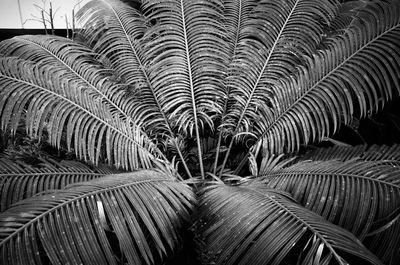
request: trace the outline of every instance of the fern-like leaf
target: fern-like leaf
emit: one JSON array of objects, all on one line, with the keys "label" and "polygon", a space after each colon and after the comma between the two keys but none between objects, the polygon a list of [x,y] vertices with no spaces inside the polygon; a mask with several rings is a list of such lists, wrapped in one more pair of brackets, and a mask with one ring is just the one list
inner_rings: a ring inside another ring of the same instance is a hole
[{"label": "fern-like leaf", "polygon": [[[400,229],[400,221],[397,216],[400,208],[400,163],[393,164],[383,161],[351,161],[346,162],[336,161],[299,162],[290,167],[268,173],[265,177],[269,187],[283,190],[292,194],[297,201],[307,208],[317,213],[330,221],[347,229],[357,236],[360,240],[364,240],[372,231],[390,224],[373,238],[369,239],[372,249],[379,251],[378,255],[385,261],[398,258],[399,254],[400,239],[397,234]],[[385,248],[378,247],[384,242]]]},{"label": "fern-like leaf", "polygon": [[135,9],[122,2],[114,0],[90,1],[77,13],[78,21],[84,22],[84,30],[80,33],[93,48],[93,50],[105,57],[110,61],[110,67],[118,74],[118,78],[122,82],[128,85],[127,91],[127,96],[131,96],[135,102],[132,106],[132,116],[145,126],[147,133],[155,137],[166,136],[172,137],[174,135],[171,123],[166,116],[160,102],[161,95],[156,91],[154,85],[149,78],[148,62],[144,58],[144,45],[141,40],[145,34],[148,24],[147,19]]},{"label": "fern-like leaf", "polygon": [[62,161],[58,162],[50,158],[47,159],[39,158],[40,163],[35,162],[35,165],[31,165],[19,160],[15,161],[1,156],[0,161],[0,211],[4,211],[16,202],[33,196],[44,191],[60,189],[72,183],[88,181],[101,177],[107,174],[111,174],[112,170],[100,167],[92,169],[81,163],[74,161]]},{"label": "fern-like leaf", "polygon": [[161,104],[164,111],[177,127],[180,132],[184,135],[196,137],[201,174],[204,178],[204,172],[200,140],[202,132],[206,129],[213,130],[213,116],[220,114],[222,106],[217,103],[223,98],[225,90],[222,82],[224,75],[224,68],[226,64],[226,55],[225,44],[223,40],[223,30],[221,22],[222,6],[219,0],[206,1],[178,0],[163,1],[145,0],[143,4],[144,13],[150,21],[157,22],[146,34],[147,43],[145,57],[149,64],[149,76],[154,85],[156,90],[162,97]]},{"label": "fern-like leaf", "polygon": [[265,108],[269,105],[274,92],[270,88],[277,80],[294,72],[296,66],[301,62],[304,55],[311,55],[321,39],[324,24],[332,20],[337,8],[338,3],[334,0],[315,1],[301,0],[295,0],[287,1],[282,0],[278,1],[261,1],[250,14],[251,18],[242,28],[240,33],[242,38],[238,45],[232,65],[232,70],[227,71],[232,74],[228,77],[227,84],[233,103],[230,104],[229,112],[224,125],[234,134],[242,132],[252,132],[259,119],[258,108]]},{"label": "fern-like leaf", "polygon": [[349,28],[346,33],[330,40],[328,48],[314,55],[309,61],[307,68],[301,67],[300,74],[280,81],[273,89],[275,96],[272,109],[263,109],[261,115],[263,122],[260,122],[259,131],[263,133],[259,141],[263,141],[264,149],[272,153],[290,152],[299,149],[300,144],[307,144],[311,141],[317,141],[337,131],[341,123],[349,124],[352,116],[364,117],[379,110],[385,102],[393,97],[393,91],[400,92],[399,78],[397,71],[400,66],[400,33],[400,7],[398,3],[390,5],[382,2],[374,2],[361,11],[360,26]]},{"label": "fern-like leaf", "polygon": [[400,144],[395,144],[391,146],[379,145],[373,145],[369,147],[367,145],[349,146],[336,146],[325,148],[312,148],[308,150],[305,154],[299,157],[299,161],[307,160],[320,161],[336,160],[343,161],[358,159],[358,160],[371,161],[385,160],[394,161],[400,161]]},{"label": "fern-like leaf", "polygon": [[163,95],[162,105],[165,111],[170,117],[174,116],[174,121],[186,135],[197,135],[196,131],[199,131],[206,127],[213,129],[213,124],[209,114],[221,113],[221,108],[216,103],[224,96],[224,89],[221,82],[225,64],[223,34],[221,22],[222,6],[219,1],[189,1],[185,0],[157,1],[143,1],[143,9],[148,19],[157,22],[149,31],[146,37],[150,40],[147,46],[146,60],[150,62],[151,79],[154,79],[157,92]]},{"label": "fern-like leaf", "polygon": [[[204,245],[204,253],[208,258],[207,262],[215,264],[284,264],[289,261],[293,264],[347,264],[346,255],[358,256],[360,264],[383,264],[362,245],[351,233],[328,222],[314,213],[300,206],[287,194],[278,191],[265,188],[261,183],[246,186],[234,187],[223,185],[215,185],[207,189],[202,197],[199,211],[200,217],[198,225],[201,236],[200,240]],[[297,246],[297,250],[293,250],[293,246]],[[290,261],[291,256],[296,258]]]},{"label": "fern-like leaf", "polygon": [[45,264],[48,260],[53,264],[118,264],[118,256],[114,252],[116,243],[108,240],[117,240],[122,259],[131,264],[154,264],[166,253],[176,245],[178,238],[177,233],[183,222],[187,217],[193,201],[193,193],[186,185],[176,182],[163,174],[151,171],[140,171],[140,172],[115,175],[88,182],[71,185],[62,190],[42,196],[38,196],[19,202],[6,211],[0,214],[0,242],[1,264]]},{"label": "fern-like leaf", "polygon": [[[3,57],[0,61],[0,83],[2,87],[0,95],[3,100],[0,103],[1,125],[4,132],[10,127],[15,132],[22,114],[26,110],[27,129],[29,134],[40,139],[44,129],[48,134],[49,142],[56,146],[60,146],[63,133],[67,135],[67,145],[69,149],[73,147],[78,157],[87,161],[98,163],[104,151],[109,163],[126,169],[147,168],[152,166],[151,160],[157,157],[163,158],[162,154],[137,125],[126,115],[122,115],[123,109],[119,108],[114,102],[120,100],[126,103],[119,93],[114,84],[108,81],[101,68],[96,68],[88,49],[78,44],[74,44],[67,39],[63,41],[53,36],[53,42],[47,47],[54,56],[45,55],[45,59],[40,59],[43,53],[38,53],[35,63],[14,57]],[[28,50],[22,47],[21,56],[33,59]],[[32,37],[33,42],[37,41],[38,37]],[[129,104],[124,107],[129,109]],[[46,41],[50,38],[45,36]]]}]

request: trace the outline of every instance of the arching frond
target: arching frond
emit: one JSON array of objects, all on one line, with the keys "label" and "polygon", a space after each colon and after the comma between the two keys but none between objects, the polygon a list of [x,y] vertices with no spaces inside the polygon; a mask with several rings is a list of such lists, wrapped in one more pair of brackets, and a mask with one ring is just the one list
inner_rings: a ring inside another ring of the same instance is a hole
[{"label": "arching frond", "polygon": [[311,148],[303,155],[299,157],[299,160],[326,161],[331,160],[347,161],[348,160],[361,158],[362,154],[367,150],[368,146],[366,145],[359,145],[357,146],[336,146],[325,148]]},{"label": "arching frond", "polygon": [[155,25],[147,32],[145,37],[147,41],[145,58],[149,65],[149,76],[157,92],[161,96],[161,104],[164,111],[184,135],[196,136],[198,148],[201,174],[204,178],[200,140],[203,129],[213,129],[212,115],[221,114],[221,106],[217,103],[223,98],[225,90],[222,81],[224,76],[225,58],[225,44],[223,37],[223,28],[220,20],[222,16],[222,6],[219,0],[206,1],[180,0],[163,1],[147,0],[142,2],[145,16],[151,21],[155,21]]},{"label": "arching frond", "polygon": [[148,22],[144,16],[135,9],[120,1],[112,0],[104,0],[100,1],[90,1],[84,6],[80,10],[77,15],[79,21],[85,22],[84,29],[80,34],[86,37],[88,42],[93,46],[93,50],[107,58],[111,63],[110,67],[115,70],[121,82],[128,84],[127,95],[133,95],[132,99],[135,103],[132,107],[132,116],[141,121],[148,132],[156,137],[168,135],[173,137],[172,127],[163,110],[160,101],[161,96],[155,89],[154,85],[149,78],[148,62],[144,60],[144,54],[143,44],[141,40],[145,33]]},{"label": "arching frond", "polygon": [[287,168],[272,172],[265,176],[269,187],[283,190],[291,193],[297,201],[307,208],[319,214],[328,220],[349,230],[363,241],[374,230],[387,226],[381,233],[376,234],[374,238],[367,239],[372,250],[377,250],[378,254],[385,262],[392,259],[396,260],[399,256],[400,239],[397,235],[400,231],[400,221],[398,217],[400,206],[400,164],[391,164],[384,161],[350,161],[346,162],[334,161],[319,162],[301,162]]},{"label": "arching frond", "polygon": [[149,42],[146,47],[146,59],[149,63],[150,78],[155,85],[158,94],[162,95],[162,103],[163,108],[185,134],[198,136],[196,131],[200,131],[206,126],[213,130],[212,121],[209,116],[222,111],[216,102],[224,96],[224,89],[222,85],[223,72],[225,64],[225,57],[222,25],[220,21],[222,17],[222,5],[218,0],[208,1],[190,1],[184,0],[158,1],[149,0],[143,2],[143,9],[146,16],[150,21],[155,21],[155,25],[147,33],[146,37]]},{"label": "arching frond", "polygon": [[[3,131],[10,127],[14,132],[24,110],[26,112],[27,130],[29,134],[40,138],[44,130],[48,133],[49,142],[60,147],[62,133],[66,133],[68,149],[74,149],[79,158],[97,163],[104,152],[109,163],[126,169],[147,168],[152,166],[151,159],[164,156],[133,121],[128,119],[121,114],[110,101],[113,96],[107,97],[107,92],[102,93],[101,91],[113,91],[112,85],[101,75],[101,70],[93,72],[85,63],[94,59],[85,54],[79,53],[79,56],[67,48],[69,43],[58,43],[58,51],[61,56],[69,55],[76,72],[67,67],[49,64],[47,60],[34,63],[13,57],[4,57],[0,59],[0,82],[1,86],[0,95],[1,99],[0,104],[1,124]],[[76,75],[79,71],[83,76]]]},{"label": "arching frond", "polygon": [[240,30],[241,40],[237,45],[237,49],[232,65],[232,70],[228,70],[227,84],[231,99],[234,103],[230,104],[229,113],[224,124],[235,134],[239,132],[252,132],[259,119],[258,108],[267,108],[274,94],[279,93],[269,88],[279,79],[293,73],[296,66],[301,62],[304,55],[311,55],[320,40],[324,25],[332,20],[337,8],[338,2],[334,0],[313,1],[303,0],[287,0],[271,1],[261,1],[250,14],[251,18]]},{"label": "arching frond", "polygon": [[[111,82],[113,75],[91,56],[95,56],[94,51],[80,44],[68,39],[52,35],[23,35],[2,41],[0,44],[0,52],[7,56],[15,56],[19,58],[41,64],[46,64],[63,70],[70,75],[69,77],[82,86],[88,86],[90,90],[100,98],[114,111],[118,114],[125,120],[133,119],[133,114],[134,102],[126,96],[121,86],[115,83]],[[135,122],[140,124],[140,120],[135,119]]]},{"label": "arching frond", "polygon": [[400,92],[398,71],[400,67],[400,7],[398,3],[390,5],[382,2],[375,2],[362,11],[362,27],[353,27],[347,30],[345,34],[330,40],[329,47],[310,58],[308,68],[301,67],[301,74],[280,81],[273,89],[276,93],[272,109],[266,109],[262,116],[264,122],[260,122],[260,130],[265,150],[272,153],[290,152],[299,149],[300,144],[306,144],[312,141],[318,141],[336,131],[341,123],[349,124],[353,115],[363,117],[380,109],[385,102],[392,98],[394,89]]},{"label": "arching frond", "polygon": [[[21,201],[6,211],[0,214],[0,242],[1,264],[46,264],[47,260],[54,264],[118,264],[127,262],[131,264],[154,264],[174,247],[179,239],[177,233],[184,220],[188,218],[188,212],[192,206],[193,194],[189,187],[184,184],[176,182],[163,174],[151,171],[142,171],[134,173],[112,175],[100,179],[69,186],[62,190]],[[118,256],[118,251],[123,254]]]},{"label": "arching frond", "polygon": [[260,183],[253,183],[252,185],[236,187],[232,187],[224,185],[216,185],[207,189],[202,197],[199,211],[200,217],[198,225],[201,236],[201,240],[204,245],[204,255],[209,258],[208,264],[284,264],[290,260],[289,264],[348,264],[345,259],[353,255],[359,258],[359,264],[383,264],[362,245],[351,233],[328,222],[316,214],[300,206],[287,194],[275,190],[267,189]]},{"label": "arching frond", "polygon": [[338,14],[332,22],[328,26],[327,35],[328,38],[338,34],[342,34],[346,32],[350,28],[354,27],[361,13],[360,11],[366,7],[370,3],[374,0],[353,0],[349,1],[343,2],[339,9]]},{"label": "arching frond", "polygon": [[[251,14],[256,7],[259,1],[249,0],[224,0],[224,24],[226,32],[227,52],[227,58],[228,60],[226,77],[236,74],[231,66],[240,46],[239,44],[247,37],[246,31],[243,29],[248,27],[252,20]],[[225,132],[223,127],[225,125],[223,120],[226,116],[231,99],[231,87],[228,86],[225,92],[225,96],[222,101],[223,109],[222,107],[221,118],[217,121],[222,122],[222,126],[218,125],[218,137],[213,173],[216,174],[218,166],[218,162],[223,149],[226,149],[223,144],[223,139]],[[221,168],[223,170],[224,169],[226,161]]]},{"label": "arching frond", "polygon": [[238,48],[239,43],[247,36],[245,28],[250,26],[252,21],[252,12],[257,6],[257,4],[261,1],[257,0],[224,0],[224,25],[226,29],[226,40],[229,46],[229,51],[228,56],[231,60],[234,58]]},{"label": "arching frond", "polygon": [[50,158],[46,159],[40,158],[37,159],[41,162],[34,165],[27,164],[20,160],[15,161],[4,157],[0,157],[0,212],[4,211],[12,204],[16,202],[33,196],[44,191],[50,190],[61,189],[70,184],[78,182],[82,182],[92,180],[112,173],[112,170],[108,170],[104,168],[89,167],[81,163],[74,161],[56,161]]},{"label": "arching frond", "polygon": [[395,144],[391,146],[379,145],[373,145],[368,147],[367,145],[349,146],[337,146],[326,148],[316,148],[308,150],[305,154],[300,157],[300,160],[312,160],[323,161],[334,160],[345,161],[353,159],[357,159],[367,161],[390,160],[395,160],[400,161],[400,144]]}]

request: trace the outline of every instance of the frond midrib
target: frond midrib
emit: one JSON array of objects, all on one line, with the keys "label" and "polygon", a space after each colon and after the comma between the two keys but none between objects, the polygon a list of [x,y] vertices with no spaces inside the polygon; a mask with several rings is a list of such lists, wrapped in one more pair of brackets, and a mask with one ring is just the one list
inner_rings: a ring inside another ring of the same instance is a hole
[{"label": "frond midrib", "polygon": [[317,172],[305,172],[299,171],[297,172],[278,172],[265,175],[265,177],[272,178],[279,178],[285,176],[291,177],[296,176],[297,176],[302,173],[302,177],[306,177],[308,178],[321,176],[322,177],[330,176],[334,175],[340,177],[348,177],[365,180],[379,183],[384,185],[393,187],[400,190],[400,186],[393,183],[374,178],[367,177],[363,175],[359,175],[348,173],[341,173],[333,172],[335,173]]},{"label": "frond midrib", "polygon": [[330,243],[325,239],[323,235],[322,235],[305,221],[300,217],[291,211],[286,207],[278,201],[273,198],[273,196],[268,196],[257,190],[249,188],[244,188],[249,190],[250,192],[254,192],[262,196],[262,197],[266,197],[276,205],[288,213],[293,217],[299,221],[305,226],[315,235],[322,241],[324,242],[325,246],[326,246],[330,249],[332,254],[334,255],[335,259],[341,263],[341,259],[340,257]]},{"label": "frond midrib", "polygon": [[132,118],[126,113],[117,105],[107,96],[102,92],[98,89],[81,75],[77,72],[69,65],[64,62],[57,54],[55,54],[49,50],[45,47],[27,39],[23,39],[16,37],[16,38],[30,43],[41,48],[47,52],[55,58],[83,81],[94,90],[102,96],[102,99],[106,99],[109,103],[111,105],[119,111],[126,119],[131,121],[133,122]]},{"label": "frond midrib", "polygon": [[150,88],[152,96],[159,112],[162,116],[164,121],[167,126],[169,132],[170,132],[171,136],[175,135],[173,131],[170,123],[165,114],[157,97],[156,96],[153,85],[151,83],[147,73],[145,69],[145,67],[137,53],[137,52],[128,33],[125,28],[122,21],[121,20],[115,9],[111,4],[106,1],[102,0],[112,11],[117,19],[120,26],[123,31],[131,49],[132,50],[137,61],[139,65],[139,67],[145,78],[148,86]]},{"label": "frond midrib", "polygon": [[384,35],[398,28],[400,28],[400,24],[398,24],[386,30],[358,49],[352,55],[347,58],[337,66],[326,74],[325,75],[325,76],[310,88],[302,95],[282,113],[272,122],[261,136],[260,136],[255,145],[261,141],[266,135],[272,127],[279,122],[279,120],[283,117],[290,111],[310,93],[315,88],[322,82],[328,78],[333,73],[338,69],[341,67],[360,52],[372,43],[374,42]]},{"label": "frond midrib", "polygon": [[241,25],[242,23],[241,19],[242,15],[242,1],[244,0],[239,0],[238,18],[238,22],[237,24],[235,38],[233,50],[232,59],[236,54],[236,49],[238,44],[240,32]]},{"label": "frond midrib", "polygon": [[189,81],[190,89],[193,114],[195,128],[196,140],[199,158],[198,158],[200,170],[200,173],[203,179],[205,178],[202,153],[201,139],[198,122],[196,102],[195,99],[195,95],[193,79],[193,75],[191,65],[191,60],[189,50],[189,46],[186,26],[185,13],[183,0],[180,0],[180,6],[182,25],[183,32],[184,38],[185,53],[187,65]]},{"label": "frond midrib", "polygon": [[168,180],[164,178],[160,178],[158,179],[144,180],[138,181],[134,183],[126,183],[112,187],[104,188],[88,193],[85,193],[77,196],[53,207],[52,207],[34,218],[28,222],[22,225],[22,226],[12,233],[2,241],[0,242],[0,246],[3,245],[12,239],[14,235],[15,235],[26,229],[26,227],[30,226],[35,223],[41,219],[45,216],[55,211],[60,208],[61,208],[78,200],[105,192],[116,190],[124,187],[142,184],[144,183],[159,182],[173,182],[170,180]]},{"label": "frond midrib", "polygon": [[[66,101],[75,107],[83,111],[87,114],[93,118],[97,120],[109,128],[113,129],[116,132],[123,136],[127,139],[133,143],[142,150],[149,154],[150,156],[154,158],[153,154],[148,150],[140,145],[137,141],[125,133],[98,117],[93,114],[86,109],[77,104],[69,99],[58,94],[52,91],[38,85],[22,80],[12,77],[7,76],[0,73],[0,76],[17,82],[23,83],[27,85],[32,86],[38,89],[45,91],[50,94],[62,99]],[[160,155],[167,161],[163,153],[159,151],[158,154]]]},{"label": "frond midrib", "polygon": [[261,79],[264,74],[265,70],[269,63],[271,57],[279,41],[282,34],[286,27],[287,23],[288,23],[300,0],[297,0],[294,5],[284,23],[274,42],[274,43],[270,50],[267,58],[260,72],[254,85],[251,90],[250,96],[246,102],[245,106],[237,123],[234,134],[238,131],[241,122],[245,116],[245,114],[249,106],[255,92]]}]

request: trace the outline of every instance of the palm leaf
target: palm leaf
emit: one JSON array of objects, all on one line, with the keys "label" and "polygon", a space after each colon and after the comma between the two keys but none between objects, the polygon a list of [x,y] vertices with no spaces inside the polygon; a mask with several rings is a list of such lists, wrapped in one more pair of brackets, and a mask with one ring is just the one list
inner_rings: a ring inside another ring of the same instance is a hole
[{"label": "palm leaf", "polygon": [[3,211],[10,207],[10,205],[16,202],[33,196],[44,191],[57,189],[61,189],[70,184],[78,182],[89,181],[103,176],[107,174],[111,174],[113,170],[102,167],[94,167],[90,168],[84,164],[74,161],[68,161],[64,160],[59,162],[50,158],[46,159],[40,158],[37,159],[41,162],[34,165],[27,164],[20,160],[14,160],[4,157],[0,157],[0,211]]},{"label": "palm leaf", "polygon": [[145,126],[148,133],[158,137],[168,135],[173,137],[172,127],[163,110],[159,99],[160,95],[155,90],[154,86],[149,78],[148,67],[147,63],[144,59],[144,55],[143,44],[141,40],[145,33],[147,28],[147,23],[146,18],[135,9],[122,2],[113,0],[91,1],[81,8],[77,14],[78,21],[85,22],[84,30],[79,34],[86,37],[86,41],[93,46],[93,50],[105,57],[111,62],[110,67],[114,69],[121,81],[128,85],[127,93],[134,96],[135,104],[132,105],[132,116],[139,120]]},{"label": "palm leaf", "polygon": [[[261,183],[235,187],[223,185],[215,185],[207,189],[202,197],[199,211],[200,215],[198,226],[201,233],[201,239],[205,248],[205,255],[209,257],[208,263],[219,264],[284,264],[289,261],[293,264],[348,264],[346,258],[353,255],[360,259],[358,264],[368,264],[383,264],[362,245],[351,233],[328,222],[314,213],[300,206],[287,194],[274,190],[266,189]],[[296,259],[290,261],[291,257]]]},{"label": "palm leaf", "polygon": [[230,74],[227,79],[227,85],[234,103],[230,104],[229,113],[226,119],[226,127],[230,127],[234,135],[240,132],[251,132],[256,125],[259,116],[258,109],[271,103],[272,92],[269,87],[282,77],[293,73],[296,66],[301,62],[304,55],[311,55],[320,40],[324,25],[333,19],[338,3],[332,0],[320,1],[295,0],[287,1],[261,1],[250,14],[251,18],[241,29],[242,40],[237,44],[237,49],[232,65],[232,70],[228,70]]},{"label": "palm leaf", "polygon": [[272,109],[263,109],[264,113],[260,114],[265,122],[260,122],[262,135],[259,141],[263,141],[264,149],[272,153],[290,152],[299,149],[300,144],[307,144],[311,141],[320,140],[337,130],[341,122],[349,124],[353,115],[363,117],[380,109],[384,102],[392,98],[393,94],[392,90],[400,89],[398,72],[400,59],[399,47],[400,17],[400,7],[398,3],[390,5],[382,2],[375,2],[359,12],[362,27],[353,27],[348,29],[345,34],[329,40],[329,47],[310,58],[307,68],[301,68],[300,74],[280,81],[273,89],[276,93]]},{"label": "palm leaf", "polygon": [[[334,0],[314,1],[303,0],[277,1],[268,0],[260,2],[249,14],[252,18],[247,21],[240,32],[241,39],[237,46],[237,50],[228,71],[227,86],[229,93],[229,103],[227,114],[223,119],[223,128],[226,134],[236,137],[246,133],[252,136],[260,134],[260,126],[267,121],[260,120],[260,115],[264,115],[271,105],[277,91],[273,91],[271,87],[280,79],[294,73],[298,65],[304,61],[304,56],[312,54],[321,40],[324,26],[332,20],[338,8],[338,2]],[[221,168],[224,168],[234,142],[231,140]]]},{"label": "palm leaf", "polygon": [[243,29],[250,25],[252,18],[251,14],[257,6],[260,1],[250,0],[225,0],[223,4],[224,4],[224,23],[226,30],[226,40],[229,46],[229,50],[228,57],[233,59],[238,51],[240,42],[247,37],[246,31]]},{"label": "palm leaf", "polygon": [[[2,264],[43,264],[48,260],[54,264],[117,264],[117,259],[113,252],[115,247],[121,251],[124,260],[131,264],[154,264],[164,254],[176,245],[178,231],[183,222],[188,216],[188,210],[192,207],[193,195],[190,189],[185,185],[174,181],[169,177],[160,173],[149,171],[115,175],[88,182],[71,185],[62,190],[42,196],[38,196],[19,202],[6,211],[0,214],[0,248]],[[112,242],[112,237],[119,242],[119,246]]]},{"label": "palm leaf", "polygon": [[[227,53],[228,60],[227,77],[235,74],[231,66],[236,55],[239,50],[240,44],[248,35],[244,29],[250,25],[252,20],[251,13],[256,7],[259,1],[249,0],[224,0],[224,23],[226,34],[226,42],[228,46]],[[220,126],[218,132],[218,138],[213,173],[216,174],[218,163],[220,153],[226,148],[222,144],[223,135],[225,134],[223,126]],[[231,88],[228,86],[225,93],[226,94],[223,100],[223,106],[221,116],[223,118],[227,115],[228,107],[231,103]],[[225,163],[221,168],[225,167]],[[221,124],[224,124],[223,120]]]},{"label": "palm leaf", "polygon": [[[381,161],[357,161],[351,160],[347,162],[334,161],[300,162],[290,167],[279,170],[275,172],[270,172],[266,177],[269,187],[286,191],[292,194],[297,201],[307,208],[315,212],[330,221],[345,228],[354,234],[363,241],[371,232],[383,227],[385,228],[373,238],[368,240],[372,250],[378,251],[378,255],[384,261],[399,257],[400,240],[398,236],[400,229],[400,222],[397,217],[400,206],[400,164]],[[385,244],[384,248],[378,244]]]},{"label": "palm leaf", "polygon": [[[49,52],[57,56],[45,55],[45,59],[41,59],[43,54],[38,52],[35,63],[13,57],[3,57],[0,61],[0,83],[2,87],[0,94],[3,99],[0,103],[1,125],[4,131],[9,127],[15,132],[22,114],[26,110],[27,129],[31,136],[40,138],[44,129],[48,134],[49,142],[60,147],[62,133],[66,133],[68,150],[74,148],[78,157],[84,160],[98,163],[104,151],[110,164],[133,169],[143,167],[147,168],[152,166],[151,158],[164,156],[161,153],[136,124],[129,117],[122,115],[123,110],[113,102],[121,100],[121,103],[126,103],[118,92],[114,84],[108,81],[102,68],[96,69],[94,59],[88,54],[90,50],[67,40],[63,41],[58,38],[52,37],[54,41],[50,42]],[[25,47],[21,47],[20,54],[28,54],[29,59],[34,58]],[[37,37],[32,37],[33,41],[37,41]],[[44,37],[47,41],[50,37]]]},{"label": "palm leaf", "polygon": [[342,34],[346,33],[347,30],[355,26],[362,11],[368,4],[371,0],[354,0],[350,1],[347,1],[342,4],[339,9],[338,14],[332,22],[328,25],[327,34],[327,39],[335,35]]},{"label": "palm leaf", "polygon": [[156,140],[166,149],[170,144],[176,150],[188,176],[192,177],[179,145],[179,137],[176,133],[161,104],[161,95],[156,89],[153,81],[149,79],[148,61],[145,60],[145,55],[144,44],[142,40],[149,23],[147,19],[135,9],[122,2],[113,0],[102,1],[90,1],[84,6],[80,10],[77,15],[78,21],[85,22],[84,30],[79,34],[86,37],[86,41],[91,45],[96,52],[107,58],[110,62],[110,67],[119,75],[117,78],[128,86],[127,94],[134,102],[131,106],[131,116],[135,118],[144,128],[148,136]]},{"label": "palm leaf", "polygon": [[147,32],[145,37],[147,41],[145,58],[149,66],[149,76],[154,85],[155,89],[162,97],[161,104],[164,111],[178,128],[179,132],[190,137],[195,135],[198,149],[200,173],[204,178],[204,171],[200,140],[202,130],[213,130],[213,116],[221,113],[221,106],[220,102],[224,95],[225,90],[222,82],[226,60],[226,52],[221,21],[222,15],[222,6],[219,0],[207,1],[191,1],[185,0],[155,1],[143,1],[142,7],[146,16],[149,21],[155,21],[155,25]]},{"label": "palm leaf", "polygon": [[349,146],[336,146],[325,148],[312,148],[308,150],[305,154],[300,156],[299,159],[300,161],[309,160],[326,161],[331,160],[348,161],[346,160],[357,159],[367,161],[392,160],[396,161],[400,161],[400,144],[395,144],[391,146],[379,145],[373,145],[368,147],[367,145]]}]

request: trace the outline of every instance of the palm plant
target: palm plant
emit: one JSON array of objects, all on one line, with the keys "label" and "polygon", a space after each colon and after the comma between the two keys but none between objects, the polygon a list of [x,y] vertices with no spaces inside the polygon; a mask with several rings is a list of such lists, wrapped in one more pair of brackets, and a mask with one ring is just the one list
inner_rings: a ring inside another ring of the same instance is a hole
[{"label": "palm plant", "polygon": [[40,151],[34,160],[27,161],[22,151],[5,151],[0,158],[0,264],[165,264],[181,246],[183,236],[190,227],[193,232],[199,262],[206,264],[396,264],[400,258],[400,146],[337,146],[327,149],[307,146],[327,140],[343,126],[376,113],[400,93],[400,5],[398,1],[278,0],[146,0],[138,1],[96,0],[86,4],[76,16],[83,26],[73,40],[50,35],[20,36],[0,42],[0,119],[2,133],[19,136],[23,127],[30,138],[74,154],[77,161],[63,160]]}]

